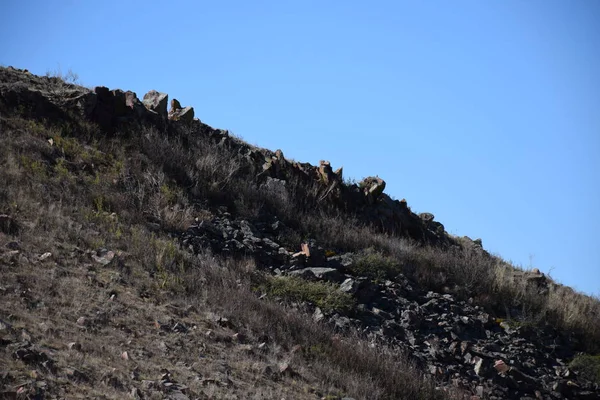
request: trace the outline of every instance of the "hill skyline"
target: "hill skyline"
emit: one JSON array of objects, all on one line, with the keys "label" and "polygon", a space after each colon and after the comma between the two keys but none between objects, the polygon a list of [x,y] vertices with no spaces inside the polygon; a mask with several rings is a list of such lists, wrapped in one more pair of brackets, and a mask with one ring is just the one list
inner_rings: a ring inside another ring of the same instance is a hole
[{"label": "hill skyline", "polygon": [[[127,88],[143,94],[151,89],[166,92],[196,109],[196,116],[210,125],[225,129],[263,147],[283,150],[288,157],[317,164],[320,159],[330,160],[334,169],[343,166],[346,176],[358,179],[377,174],[387,181],[387,193],[398,199],[406,198],[415,211],[433,213],[452,234],[482,239],[486,249],[526,268],[538,268],[563,283],[592,295],[600,290],[599,255],[593,229],[600,221],[600,176],[600,123],[596,111],[600,106],[598,73],[598,7],[591,2],[505,2],[493,5],[472,3],[415,5],[407,3],[382,3],[375,8],[355,3],[285,5],[273,3],[252,7],[236,1],[225,5],[182,3],[180,8],[166,8],[158,3],[50,4],[35,2],[12,3],[6,8],[7,22],[0,29],[4,35],[0,63],[28,69],[37,74],[72,69],[85,84]],[[7,40],[25,19],[30,27],[18,41]]]}]

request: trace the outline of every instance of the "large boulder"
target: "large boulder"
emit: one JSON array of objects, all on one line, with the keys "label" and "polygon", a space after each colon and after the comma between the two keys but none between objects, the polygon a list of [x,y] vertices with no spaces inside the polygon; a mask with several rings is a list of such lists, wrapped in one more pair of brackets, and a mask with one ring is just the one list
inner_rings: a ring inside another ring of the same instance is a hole
[{"label": "large boulder", "polygon": [[367,177],[360,182],[359,185],[365,195],[366,196],[374,201],[382,194],[385,188],[386,184],[384,180],[378,177]]},{"label": "large boulder", "polygon": [[194,111],[193,107],[182,107],[179,101],[175,99],[172,99],[171,104],[171,108],[168,115],[169,120],[174,121],[180,121],[184,123],[189,124],[193,122],[194,116]]},{"label": "large boulder", "polygon": [[159,92],[152,90],[145,94],[143,99],[143,103],[146,108],[152,112],[156,113],[164,119],[167,119],[168,94]]}]

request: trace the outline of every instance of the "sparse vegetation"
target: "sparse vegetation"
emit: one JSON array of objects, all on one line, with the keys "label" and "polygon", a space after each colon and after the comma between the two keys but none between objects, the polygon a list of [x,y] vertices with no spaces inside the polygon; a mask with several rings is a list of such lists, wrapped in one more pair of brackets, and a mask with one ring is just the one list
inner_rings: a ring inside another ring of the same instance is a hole
[{"label": "sparse vegetation", "polygon": [[62,69],[59,65],[58,68],[54,70],[46,70],[46,76],[58,79],[58,80],[73,84],[80,84],[79,75],[70,68],[68,69],[66,73],[63,73]]},{"label": "sparse vegetation", "polygon": [[347,312],[352,308],[354,301],[351,295],[342,292],[334,285],[322,282],[311,282],[298,277],[280,276],[272,277],[268,276],[258,289],[274,297],[280,297],[290,301],[302,302],[307,301],[319,307],[324,311],[328,312],[335,311]]},{"label": "sparse vegetation", "polygon": [[584,355],[578,355],[575,359],[571,361],[570,368],[571,368],[582,376],[591,381],[597,384],[600,384],[600,355],[595,356],[582,354]]},{"label": "sparse vegetation", "polygon": [[[43,349],[51,349],[57,370],[53,372],[8,358],[3,386],[24,387],[24,395],[35,395],[39,379],[31,377],[33,369],[59,397],[102,396],[125,398],[133,371],[143,379],[158,379],[162,365],[197,392],[208,390],[217,398],[232,390],[259,398],[317,398],[326,396],[383,399],[432,399],[453,396],[435,390],[435,383],[397,349],[384,346],[373,347],[356,331],[341,335],[313,321],[289,303],[308,302],[328,312],[348,313],[354,305],[353,298],[330,284],[289,277],[273,277],[257,270],[253,259],[223,258],[208,251],[194,255],[176,239],[195,220],[209,220],[220,206],[239,217],[257,221],[265,214],[275,214],[289,229],[279,242],[296,252],[303,238],[314,237],[327,248],[328,257],[348,251],[361,254],[352,265],[351,272],[378,281],[393,280],[402,273],[425,289],[448,292],[481,305],[494,316],[536,326],[550,324],[579,338],[582,350],[593,354],[600,349],[600,319],[600,300],[557,285],[547,292],[513,275],[520,270],[497,257],[466,247],[436,248],[387,234],[320,200],[320,185],[289,178],[285,192],[274,195],[257,182],[255,172],[244,161],[244,156],[202,134],[194,134],[185,128],[166,134],[151,126],[124,129],[109,136],[92,123],[75,116],[69,121],[38,121],[17,110],[1,114],[0,179],[0,212],[17,220],[20,230],[0,233],[0,248],[17,241],[19,252],[0,251],[0,318],[12,327],[1,332],[0,341],[27,335]],[[598,356],[581,355],[570,366],[593,381],[600,382]],[[211,377],[220,369],[227,370],[235,385],[193,380],[197,376]],[[291,374],[264,372],[285,361],[301,372],[302,380]],[[75,379],[64,374],[71,367],[87,376],[75,389],[59,382]],[[171,319],[186,327],[189,336],[173,336],[168,324]],[[93,260],[104,250],[114,251],[114,258],[105,266]],[[69,351],[66,340],[79,343],[85,351]],[[241,332],[247,339],[236,344],[230,337]],[[127,350],[136,367],[120,357]],[[90,320],[86,326],[76,324],[81,316]],[[165,358],[160,366],[149,353]],[[205,317],[210,312],[224,317],[216,320]],[[66,79],[75,82],[78,77],[68,72]],[[256,293],[268,294],[261,300]]]},{"label": "sparse vegetation", "polygon": [[393,257],[383,255],[383,254],[372,249],[367,249],[362,253],[360,257],[356,259],[352,267],[351,272],[359,276],[365,276],[375,280],[394,279],[398,274],[402,272],[402,268],[399,262]]},{"label": "sparse vegetation", "polygon": [[[194,194],[222,202],[224,190],[230,190],[238,197],[237,204],[268,206],[269,199],[235,176],[236,159],[215,157],[222,149],[208,145],[194,156],[175,138],[164,139],[151,129],[124,147],[94,130],[74,130],[57,136],[52,125],[32,125],[21,117],[7,118],[3,115],[4,145],[0,151],[3,180],[8,183],[0,189],[0,208],[26,225],[16,238],[30,257],[51,252],[43,267],[51,274],[38,274],[39,264],[15,260],[3,260],[2,287],[20,287],[38,294],[24,303],[4,292],[0,312],[16,333],[24,329],[39,339],[39,345],[60,349],[53,358],[59,378],[73,369],[82,377],[76,391],[93,397],[102,394],[115,398],[124,397],[130,369],[127,363],[113,363],[125,349],[135,360],[140,375],[151,380],[159,376],[158,366],[134,355],[155,347],[154,320],[165,314],[183,321],[202,321],[204,309],[226,314],[247,337],[246,342],[258,344],[266,334],[272,345],[257,359],[240,348],[225,359],[235,375],[253,374],[260,383],[237,388],[244,396],[310,398],[351,394],[359,398],[437,398],[432,382],[396,351],[369,348],[357,337],[333,342],[334,333],[302,316],[298,311],[256,297],[247,261],[220,260],[208,254],[199,259],[186,252],[168,236],[175,228],[180,229],[187,223],[174,224],[167,210],[190,219],[210,212],[188,200]],[[348,311],[353,299],[327,284],[264,276],[269,293],[294,301],[310,301],[326,310]],[[190,374],[175,363],[196,358],[209,343],[203,336],[189,336],[189,344],[176,344],[169,339],[167,346],[177,346],[181,349],[161,364],[182,380]],[[324,351],[318,363],[309,365],[312,353],[302,351],[291,358],[293,369],[302,373],[303,381],[294,383],[294,376],[263,375],[263,369],[289,357],[289,349],[296,345],[308,348],[318,346]],[[229,346],[232,329],[201,322],[203,331],[217,331],[215,349],[210,352],[201,373],[211,376],[223,354],[217,347]],[[32,373],[16,360],[11,360],[6,385],[32,395],[37,392],[35,383],[21,385]],[[119,251],[107,268],[90,264],[90,255],[103,248]],[[182,319],[165,308],[170,303],[194,304],[195,310]],[[59,381],[46,378],[47,390],[69,396]],[[35,321],[41,312],[53,322],[44,329],[27,321]],[[77,343],[85,352],[74,354],[60,338]],[[217,397],[229,390],[214,384],[210,390]],[[75,325],[80,316],[89,319],[84,330]],[[206,390],[198,383],[189,385],[192,390]],[[224,162],[227,172],[211,164]],[[13,238],[2,235],[2,246]],[[181,182],[196,182],[191,187]],[[37,376],[46,376],[42,369]]]}]

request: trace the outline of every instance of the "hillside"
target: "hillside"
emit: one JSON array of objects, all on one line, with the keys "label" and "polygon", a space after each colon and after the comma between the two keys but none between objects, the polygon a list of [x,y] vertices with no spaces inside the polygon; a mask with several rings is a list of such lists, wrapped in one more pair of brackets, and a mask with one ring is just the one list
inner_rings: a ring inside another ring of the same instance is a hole
[{"label": "hillside", "polygon": [[4,398],[272,399],[600,399],[600,301],[557,283],[537,270],[524,271],[485,251],[481,241],[450,235],[432,213],[413,213],[406,200],[396,200],[385,194],[385,180],[373,176],[356,183],[344,178],[342,169],[323,161],[315,166],[285,158],[284,152],[253,147],[224,130],[215,129],[194,118],[194,110],[153,90],[139,99],[135,93],[102,87],[90,89],[64,81],[61,77],[42,77],[10,67],[0,69],[0,392]]}]

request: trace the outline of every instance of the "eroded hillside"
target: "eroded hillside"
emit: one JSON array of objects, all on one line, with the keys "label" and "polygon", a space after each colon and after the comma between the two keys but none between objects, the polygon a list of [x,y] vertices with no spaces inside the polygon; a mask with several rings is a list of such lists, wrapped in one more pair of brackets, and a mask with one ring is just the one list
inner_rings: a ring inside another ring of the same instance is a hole
[{"label": "eroded hillside", "polygon": [[343,172],[323,160],[317,166],[286,159],[283,152],[257,148],[194,118],[194,110],[173,99],[168,112],[168,96],[152,90],[140,100],[135,93],[99,87],[92,90],[52,77],[39,77],[10,67],[0,69],[0,268],[0,383],[7,398],[279,398],[376,399],[487,398],[528,399],[600,398],[597,350],[600,339],[599,301],[557,284],[539,271],[522,271],[483,250],[482,241],[450,236],[431,213],[414,214],[405,200],[394,200],[385,193],[385,181],[371,176],[356,184],[344,179]]}]

